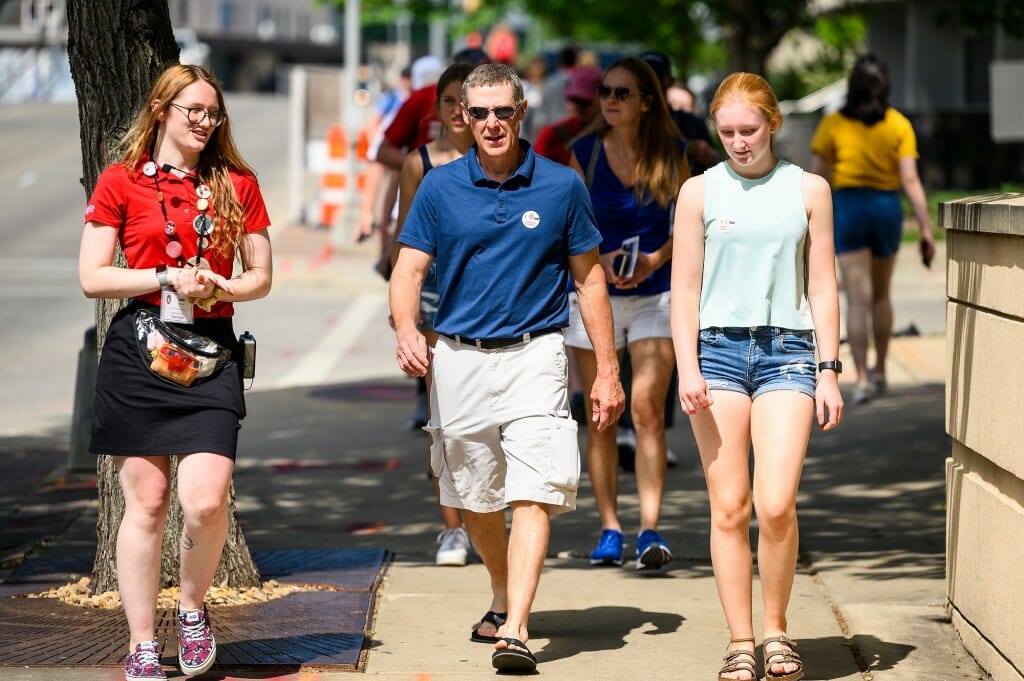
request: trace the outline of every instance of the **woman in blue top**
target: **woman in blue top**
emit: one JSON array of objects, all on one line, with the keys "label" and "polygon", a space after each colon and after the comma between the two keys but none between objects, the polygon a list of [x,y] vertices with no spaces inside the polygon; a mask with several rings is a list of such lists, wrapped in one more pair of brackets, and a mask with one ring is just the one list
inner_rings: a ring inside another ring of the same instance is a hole
[{"label": "woman in blue top", "polygon": [[[584,176],[603,239],[600,250],[612,304],[616,347],[621,356],[627,345],[633,370],[631,410],[637,438],[635,467],[640,508],[640,527],[635,550],[636,569],[657,569],[672,559],[670,550],[657,531],[666,472],[665,401],[674,365],[669,316],[672,199],[689,172],[685,159],[685,145],[671,117],[656,75],[649,65],[637,57],[619,59],[608,68],[598,89],[602,113],[574,144],[570,165]],[[603,532],[590,560],[593,565],[622,565],[623,536],[617,512],[618,452],[615,427],[598,432],[595,421],[588,422],[587,465]],[[572,305],[565,345],[573,348],[586,387],[595,382],[597,367],[595,355],[584,329],[577,305]],[[632,254],[624,246],[628,239],[638,243]]]},{"label": "woman in blue top", "polygon": [[[680,377],[680,404],[690,418],[705,474],[711,509],[711,552],[716,583],[731,637],[719,679],[756,680],[752,615],[752,561],[749,532],[752,505],[758,517],[757,563],[763,595],[764,677],[769,681],[794,681],[803,677],[803,664],[787,634],[786,612],[793,584],[798,546],[796,495],[813,419],[825,431],[838,425],[844,408],[838,385],[839,308],[833,245],[832,205],[828,182],[775,156],[773,137],[783,123],[777,100],[766,80],[754,74],[733,73],[720,84],[709,111],[729,159],[684,183],[677,202],[673,267],[672,328]],[[752,444],[755,462],[752,490],[749,457]],[[815,368],[815,340],[820,361]]]}]

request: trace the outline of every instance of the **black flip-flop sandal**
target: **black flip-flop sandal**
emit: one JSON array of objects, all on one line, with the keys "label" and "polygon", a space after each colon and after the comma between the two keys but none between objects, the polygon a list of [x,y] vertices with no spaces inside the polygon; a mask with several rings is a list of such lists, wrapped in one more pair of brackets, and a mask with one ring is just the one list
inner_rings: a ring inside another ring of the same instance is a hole
[{"label": "black flip-flop sandal", "polygon": [[478,624],[472,629],[471,636],[471,641],[476,642],[493,644],[500,640],[498,636],[492,636],[480,634],[479,630],[483,623],[491,623],[497,630],[502,625],[507,617],[507,613],[499,613],[492,611],[487,611]]},{"label": "black flip-flop sandal", "polygon": [[496,650],[492,655],[492,664],[498,671],[518,673],[529,673],[535,671],[537,666],[537,660],[524,643],[517,639],[503,636],[500,640],[505,641],[509,647]]}]

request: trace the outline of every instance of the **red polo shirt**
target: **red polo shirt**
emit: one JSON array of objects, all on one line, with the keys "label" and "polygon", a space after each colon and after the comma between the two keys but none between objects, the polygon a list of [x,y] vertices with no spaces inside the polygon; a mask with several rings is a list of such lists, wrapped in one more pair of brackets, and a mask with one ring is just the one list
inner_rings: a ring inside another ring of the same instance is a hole
[{"label": "red polo shirt", "polygon": [[[119,164],[110,165],[101,175],[85,210],[84,220],[117,228],[119,241],[130,269],[146,269],[160,265],[177,266],[177,262],[166,254],[165,249],[170,238],[165,233],[165,220],[158,197],[157,186],[158,181],[168,219],[176,224],[178,238],[183,248],[182,258],[187,259],[198,254],[197,235],[193,227],[193,221],[197,215],[195,184],[189,179],[182,179],[158,169],[156,178],[147,176],[141,171],[148,157],[142,159],[133,172]],[[269,227],[270,221],[261,192],[254,176],[230,170],[231,180],[244,212],[245,232],[252,233]],[[232,275],[234,253],[234,248],[226,258],[204,250],[204,256],[210,263],[212,270],[229,279]],[[194,311],[196,317],[229,317],[233,315],[233,305],[229,302],[217,302],[208,314],[197,307]],[[138,300],[160,305],[159,291],[139,296]],[[208,215],[213,216],[212,200]]]},{"label": "red polo shirt", "polygon": [[436,115],[435,105],[436,95],[436,84],[431,84],[412,92],[402,104],[384,135],[388,142],[400,149],[413,149],[436,139],[440,131],[440,122]]}]

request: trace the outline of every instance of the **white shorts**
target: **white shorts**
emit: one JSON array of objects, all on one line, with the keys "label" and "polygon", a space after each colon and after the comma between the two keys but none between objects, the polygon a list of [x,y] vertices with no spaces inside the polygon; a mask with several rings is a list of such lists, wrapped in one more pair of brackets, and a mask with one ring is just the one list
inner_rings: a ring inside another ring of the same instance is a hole
[{"label": "white shorts", "polygon": [[567,387],[567,362],[562,333],[553,333],[501,350],[480,350],[440,335],[433,351],[433,379],[431,391],[431,421],[425,429],[431,436],[431,469],[439,480],[441,505],[484,513],[499,511],[514,501],[531,501],[549,505],[550,516],[574,509],[581,470],[576,423],[569,413]]},{"label": "white shorts", "polygon": [[[648,338],[671,338],[670,309],[670,291],[646,296],[610,296],[612,310],[615,345],[616,350],[622,350],[629,343]],[[578,294],[574,292],[570,296],[570,305],[569,326],[566,332],[566,345],[570,347],[592,350],[592,345],[584,327],[579,307]]]}]

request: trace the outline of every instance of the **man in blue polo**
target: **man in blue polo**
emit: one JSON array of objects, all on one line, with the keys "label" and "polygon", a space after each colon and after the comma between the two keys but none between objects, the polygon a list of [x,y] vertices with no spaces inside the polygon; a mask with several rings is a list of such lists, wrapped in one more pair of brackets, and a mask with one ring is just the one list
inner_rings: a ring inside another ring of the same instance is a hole
[{"label": "man in blue polo", "polygon": [[[517,135],[527,107],[518,75],[504,64],[479,65],[463,83],[463,116],[474,131],[475,146],[462,158],[428,172],[419,188],[399,239],[401,250],[391,279],[390,302],[398,343],[397,360],[404,373],[419,377],[433,361],[432,412],[432,467],[440,482],[442,504],[462,509],[468,532],[489,573],[493,590],[489,612],[474,631],[473,640],[494,641],[493,666],[502,671],[531,672],[537,662],[528,648],[527,622],[548,546],[550,516],[574,509],[580,471],[576,424],[569,414],[563,329],[568,323],[567,275],[573,276],[585,326],[597,354],[599,370],[592,391],[593,417],[601,429],[614,423],[622,411],[624,396],[619,380],[605,280],[596,253],[601,240],[583,182],[575,171],[537,156]],[[436,315],[437,346],[430,349],[416,326],[420,287],[431,261],[436,261],[440,298]],[[504,507],[512,507],[511,530],[506,534]]]}]

